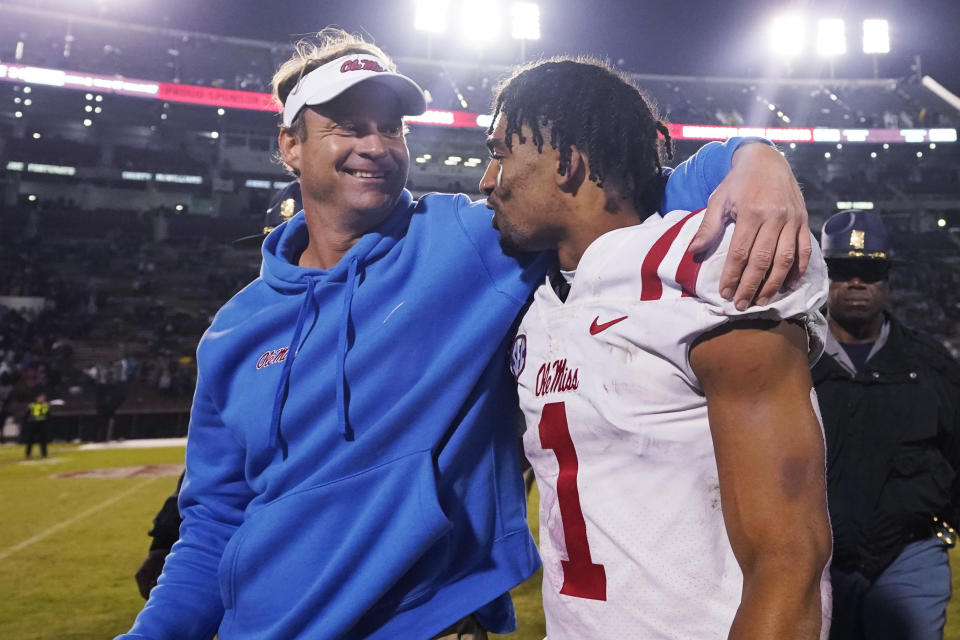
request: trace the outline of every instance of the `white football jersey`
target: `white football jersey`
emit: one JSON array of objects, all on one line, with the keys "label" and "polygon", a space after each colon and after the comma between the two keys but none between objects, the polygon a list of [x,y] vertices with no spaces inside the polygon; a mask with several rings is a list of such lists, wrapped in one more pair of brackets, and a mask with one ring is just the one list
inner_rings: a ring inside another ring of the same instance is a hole
[{"label": "white football jersey", "polygon": [[582,257],[566,302],[561,302],[547,280],[537,291],[515,337],[511,361],[526,422],[524,449],[535,471],[540,495],[540,547],[543,563],[543,602],[549,639],[636,638],[725,639],[741,599],[742,573],[730,547],[722,516],[718,477],[704,395],[688,361],[689,350],[695,338],[733,318],[795,319],[807,326],[812,359],[821,354],[826,325],[818,310],[827,298],[826,268],[815,241],[810,266],[794,290],[780,294],[766,306],[740,311],[719,296],[719,277],[733,231],[729,224],[718,247],[700,263],[686,251],[704,215],[677,210],[663,217],[653,215],[640,225],[614,230],[593,241]]}]

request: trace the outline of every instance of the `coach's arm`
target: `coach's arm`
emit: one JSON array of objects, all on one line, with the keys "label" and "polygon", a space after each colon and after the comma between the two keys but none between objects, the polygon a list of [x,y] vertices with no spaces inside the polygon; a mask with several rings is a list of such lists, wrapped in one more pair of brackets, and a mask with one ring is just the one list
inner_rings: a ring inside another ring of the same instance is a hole
[{"label": "coach's arm", "polygon": [[821,428],[813,409],[804,330],[790,322],[736,320],[702,337],[691,349],[690,363],[705,393],[718,470],[723,514],[732,549],[744,574],[742,599],[730,632],[729,639],[817,639],[829,618],[821,603],[821,580],[832,549],[826,500],[824,444]]}]

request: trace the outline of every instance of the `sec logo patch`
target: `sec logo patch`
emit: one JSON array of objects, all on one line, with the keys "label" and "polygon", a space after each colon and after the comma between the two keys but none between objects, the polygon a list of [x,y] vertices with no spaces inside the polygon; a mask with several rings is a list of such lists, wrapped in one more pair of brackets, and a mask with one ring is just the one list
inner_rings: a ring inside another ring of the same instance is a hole
[{"label": "sec logo patch", "polygon": [[510,370],[514,377],[518,378],[524,369],[526,360],[527,344],[526,336],[520,333],[515,339],[512,346],[510,357]]}]

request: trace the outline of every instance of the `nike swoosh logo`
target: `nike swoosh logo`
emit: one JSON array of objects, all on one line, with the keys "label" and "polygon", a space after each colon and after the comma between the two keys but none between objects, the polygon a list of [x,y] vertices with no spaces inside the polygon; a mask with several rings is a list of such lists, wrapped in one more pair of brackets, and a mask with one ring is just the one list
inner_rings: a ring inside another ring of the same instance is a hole
[{"label": "nike swoosh logo", "polygon": [[625,316],[611,320],[602,324],[598,324],[599,316],[597,316],[593,321],[590,327],[589,331],[591,335],[595,335],[605,330],[615,324],[629,318]]}]

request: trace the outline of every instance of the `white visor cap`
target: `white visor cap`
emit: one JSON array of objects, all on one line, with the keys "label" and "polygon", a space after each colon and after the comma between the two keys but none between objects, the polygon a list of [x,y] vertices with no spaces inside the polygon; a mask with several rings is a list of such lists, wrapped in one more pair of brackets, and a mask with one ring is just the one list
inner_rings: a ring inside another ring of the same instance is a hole
[{"label": "white visor cap", "polygon": [[353,86],[368,80],[376,81],[390,87],[399,98],[403,115],[421,115],[426,109],[426,102],[422,89],[411,79],[398,73],[390,71],[387,62],[380,57],[365,53],[361,54],[354,53],[333,60],[313,70],[304,76],[289,94],[285,102],[283,112],[283,125],[290,128],[296,116],[304,106],[322,104],[332,100]]}]

